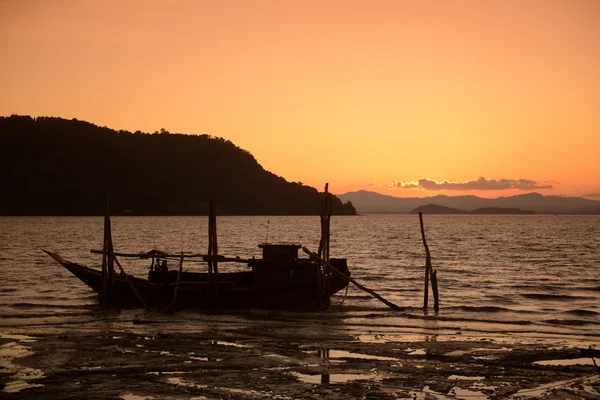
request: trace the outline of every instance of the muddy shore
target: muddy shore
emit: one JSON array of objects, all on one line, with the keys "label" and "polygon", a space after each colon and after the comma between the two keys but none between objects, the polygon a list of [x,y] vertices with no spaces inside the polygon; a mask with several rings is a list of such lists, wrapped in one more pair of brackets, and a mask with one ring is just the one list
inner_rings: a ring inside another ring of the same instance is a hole
[{"label": "muddy shore", "polygon": [[153,399],[334,399],[503,399],[507,398],[578,399],[600,399],[600,374],[590,358],[582,357],[579,347],[537,338],[524,341],[487,337],[466,337],[459,332],[449,335],[396,334],[356,335],[349,331],[333,331],[274,322],[265,326],[259,324],[231,329],[216,327],[193,333],[170,332],[163,324],[146,321],[132,321],[131,330],[82,332],[68,329],[51,333],[33,330],[3,333],[0,337],[0,397],[7,399],[123,399],[130,400]]}]

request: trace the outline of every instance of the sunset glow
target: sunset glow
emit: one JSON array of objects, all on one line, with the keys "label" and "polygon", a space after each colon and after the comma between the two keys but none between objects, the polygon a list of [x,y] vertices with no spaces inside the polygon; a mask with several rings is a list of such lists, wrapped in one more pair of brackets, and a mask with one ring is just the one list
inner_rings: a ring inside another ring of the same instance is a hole
[{"label": "sunset glow", "polygon": [[75,118],[116,129],[208,134],[225,138],[252,153],[264,168],[289,180],[322,189],[327,181],[335,194],[364,189],[402,197],[443,194],[494,197],[535,191],[545,194],[600,197],[600,2],[595,0],[401,1],[70,1],[0,1],[0,46],[3,55],[0,78],[0,115],[18,114]]}]

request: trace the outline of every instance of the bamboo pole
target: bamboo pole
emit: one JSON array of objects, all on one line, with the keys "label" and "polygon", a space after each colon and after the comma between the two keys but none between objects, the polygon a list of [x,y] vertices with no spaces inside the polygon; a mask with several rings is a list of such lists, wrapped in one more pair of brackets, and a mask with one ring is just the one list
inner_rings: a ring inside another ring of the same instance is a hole
[{"label": "bamboo pole", "polygon": [[[206,292],[206,301],[208,306],[210,306],[212,302],[211,299],[211,289],[213,270],[213,263],[212,259],[208,259],[208,269],[207,282],[208,284]],[[213,200],[211,199],[209,206],[208,232],[208,254],[210,258],[213,255],[212,250],[212,214],[213,206],[212,208]]]},{"label": "bamboo pole", "polygon": [[[434,295],[434,311],[437,313],[439,310],[439,297],[437,279],[437,270],[433,270],[431,278],[433,295]],[[430,265],[430,269],[431,271],[431,267]]]},{"label": "bamboo pole", "polygon": [[[331,196],[328,190],[328,183],[325,184],[324,197],[321,203],[320,217],[321,227],[321,237],[318,252],[319,257],[323,258],[328,263],[330,259],[330,230],[331,208]],[[330,273],[328,270],[327,264],[321,264],[317,290],[318,292],[319,301],[328,305],[330,302]]]},{"label": "bamboo pole", "polygon": [[169,313],[173,311],[175,307],[177,295],[180,282],[181,275],[183,262],[184,258],[183,257],[183,252],[182,252],[178,271],[176,283],[172,300],[166,312],[164,313]]},{"label": "bamboo pole", "polygon": [[429,281],[429,274],[430,276],[429,268],[430,264],[429,262],[430,256],[429,249],[427,245],[425,235],[423,221],[421,212],[419,212],[420,227],[421,231],[422,238],[426,253],[425,277],[424,284],[424,297],[423,310],[426,312],[428,308]]},{"label": "bamboo pole", "polygon": [[311,251],[304,246],[302,248],[305,253],[315,260],[323,264],[326,264],[330,271],[339,276],[351,282],[358,288],[370,294],[394,310],[399,311],[404,311],[404,309],[392,303],[385,299],[374,291],[365,287],[359,283],[351,277],[346,275],[333,266],[330,262],[324,260],[317,254]]},{"label": "bamboo pole", "polygon": [[421,211],[419,213],[419,217],[421,233],[424,246],[426,254],[425,278],[424,295],[424,303],[423,308],[425,312],[427,312],[428,306],[428,298],[429,280],[431,277],[431,282],[432,290],[434,298],[434,308],[435,312],[439,312],[439,297],[437,281],[437,270],[433,271],[430,252],[426,240],[423,220]]},{"label": "bamboo pole", "polygon": [[218,263],[217,259],[218,253],[218,249],[216,225],[216,214],[214,200],[211,200],[209,204],[208,242],[209,240],[208,249],[208,285],[207,296],[209,305],[211,305],[214,296],[215,302],[219,296],[218,269]]},{"label": "bamboo pole", "polygon": [[[252,259],[243,259],[239,257],[228,257],[221,255],[216,255],[212,256],[207,254],[185,254],[182,256],[186,259],[191,258],[199,258],[207,262],[212,260],[220,262],[227,262],[248,263]],[[113,252],[114,255],[120,257],[131,258],[150,259],[157,256],[152,254],[140,253],[127,253]],[[160,258],[165,259],[170,259],[179,260],[181,257],[181,255],[172,254],[161,251]],[[95,254],[103,254],[103,250],[90,250],[90,253]]]},{"label": "bamboo pole", "polygon": [[101,299],[103,304],[108,304],[112,299],[113,301],[115,296],[114,261],[110,255],[113,251],[111,227],[109,208],[109,200],[108,195],[105,194],[105,210],[104,223],[103,246],[102,277],[102,292]]},{"label": "bamboo pole", "polygon": [[[213,231],[212,236],[213,244],[212,248],[213,250],[212,257],[218,256],[218,249],[217,230],[216,211],[214,201],[210,203],[212,208],[211,212],[213,221],[212,225]],[[217,258],[213,259],[214,277],[214,292],[215,300],[218,301],[219,297],[219,278],[218,263]]]}]

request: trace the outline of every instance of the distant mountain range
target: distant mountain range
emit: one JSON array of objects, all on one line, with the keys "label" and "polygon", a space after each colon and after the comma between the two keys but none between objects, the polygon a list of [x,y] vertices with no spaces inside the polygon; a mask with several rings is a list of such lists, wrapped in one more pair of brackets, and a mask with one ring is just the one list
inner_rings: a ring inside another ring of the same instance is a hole
[{"label": "distant mountain range", "polygon": [[417,208],[431,204],[470,212],[477,209],[494,208],[516,209],[532,211],[536,213],[557,214],[600,214],[600,201],[596,201],[578,197],[546,196],[536,193],[532,193],[489,199],[470,195],[462,196],[452,196],[440,195],[422,198],[402,198],[362,190],[336,196],[344,202],[350,201],[359,213],[408,213]]},{"label": "distant mountain range", "polygon": [[511,215],[520,214],[536,214],[532,211],[513,208],[490,207],[480,208],[468,211],[432,204],[418,207],[410,211],[411,214],[416,214],[420,212],[424,214],[507,214]]}]

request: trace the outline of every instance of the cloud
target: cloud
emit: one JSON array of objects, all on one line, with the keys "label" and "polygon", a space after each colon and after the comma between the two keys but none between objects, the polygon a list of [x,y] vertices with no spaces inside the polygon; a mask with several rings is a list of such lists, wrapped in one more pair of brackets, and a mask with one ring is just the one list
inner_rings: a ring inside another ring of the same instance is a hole
[{"label": "cloud", "polygon": [[522,179],[492,179],[488,180],[484,177],[480,177],[476,180],[461,182],[451,182],[446,180],[439,182],[430,179],[424,178],[414,181],[404,182],[398,181],[394,181],[388,187],[398,189],[418,189],[435,191],[444,190],[499,190],[516,189],[521,190],[550,189],[554,187],[552,185],[542,184],[532,180]]},{"label": "cloud", "polygon": [[600,193],[587,193],[589,194],[584,194],[583,197],[589,197],[596,198],[600,198]]}]

